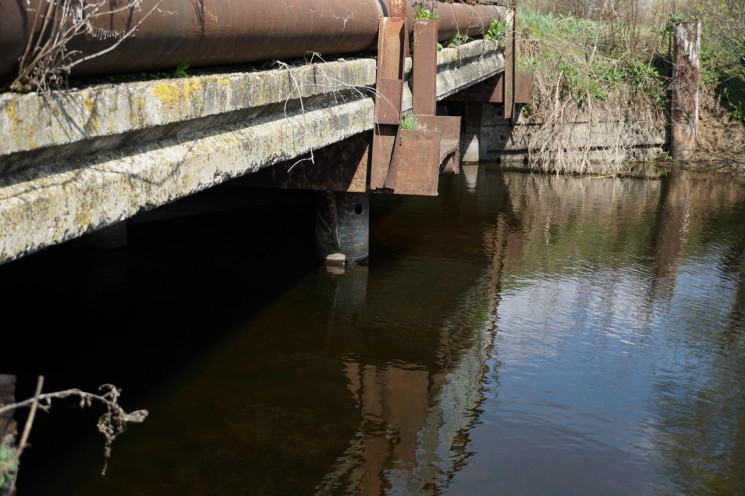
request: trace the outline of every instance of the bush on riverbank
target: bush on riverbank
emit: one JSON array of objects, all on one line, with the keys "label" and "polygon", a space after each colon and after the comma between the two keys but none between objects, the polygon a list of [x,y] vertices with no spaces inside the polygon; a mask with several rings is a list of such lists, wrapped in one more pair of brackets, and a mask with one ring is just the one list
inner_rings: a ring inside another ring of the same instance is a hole
[{"label": "bush on riverbank", "polygon": [[[530,147],[532,165],[567,172],[585,172],[589,166],[591,150],[567,150],[557,129],[571,122],[586,122],[617,121],[627,136],[640,133],[644,129],[665,129],[669,114],[670,58],[670,28],[675,17],[658,12],[655,16],[643,16],[634,0],[628,0],[624,16],[620,15],[615,6],[606,3],[601,12],[590,12],[582,2],[566,3],[563,8],[566,15],[555,13],[556,2],[544,8],[535,0],[518,14],[518,69],[534,73],[534,94],[532,103],[524,110],[528,122],[540,124],[539,131],[532,133]],[[725,34],[704,25],[702,41],[701,119],[699,124],[698,147],[702,154],[737,160],[745,145],[745,68],[740,65],[738,47],[732,29]],[[624,149],[629,141],[619,134],[609,148],[601,168],[606,171],[624,170]]]}]

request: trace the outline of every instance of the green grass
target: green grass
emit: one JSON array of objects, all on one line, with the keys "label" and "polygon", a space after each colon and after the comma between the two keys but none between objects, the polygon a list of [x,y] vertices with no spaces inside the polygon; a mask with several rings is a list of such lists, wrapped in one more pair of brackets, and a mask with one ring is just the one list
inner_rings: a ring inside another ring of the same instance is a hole
[{"label": "green grass", "polygon": [[[524,40],[530,40],[539,48],[533,53],[518,50],[518,68],[523,71],[540,72],[552,81],[560,80],[560,91],[580,104],[593,100],[604,101],[612,99],[614,90],[626,87],[626,95],[644,94],[660,108],[665,108],[669,102],[669,65],[668,42],[673,20],[685,20],[679,15],[663,26],[657,27],[640,25],[632,26],[622,22],[612,23],[520,10],[519,35]],[[716,36],[704,28],[702,37],[701,60],[702,87],[709,87],[717,94],[732,119],[745,122],[745,70],[739,62],[740,55],[745,54],[745,40],[739,41]]]},{"label": "green grass", "polygon": [[[0,473],[0,492],[6,491],[10,488],[16,472],[18,468],[19,462],[16,460],[7,471]],[[0,467],[5,465],[12,460],[14,456],[14,452],[11,446],[10,446],[4,442],[0,442]]]},{"label": "green grass", "polygon": [[484,35],[484,39],[491,41],[501,42],[500,43],[505,41],[508,28],[506,20],[501,20],[494,19]]},{"label": "green grass", "polygon": [[415,116],[411,114],[407,114],[402,118],[400,126],[402,130],[418,130],[422,127],[419,121]]},{"label": "green grass", "polygon": [[420,6],[416,6],[416,20],[436,20],[440,17],[432,10],[426,9]]}]

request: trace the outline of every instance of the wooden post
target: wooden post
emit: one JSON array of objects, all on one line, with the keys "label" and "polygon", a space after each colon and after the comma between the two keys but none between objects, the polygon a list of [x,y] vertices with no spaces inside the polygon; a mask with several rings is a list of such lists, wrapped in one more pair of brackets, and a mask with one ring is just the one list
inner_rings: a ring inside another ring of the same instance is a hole
[{"label": "wooden post", "polygon": [[670,149],[672,158],[676,160],[685,160],[691,157],[695,150],[698,117],[699,95],[698,87],[700,78],[700,38],[701,24],[699,20],[690,22],[679,22],[674,25],[672,92],[671,115]]}]

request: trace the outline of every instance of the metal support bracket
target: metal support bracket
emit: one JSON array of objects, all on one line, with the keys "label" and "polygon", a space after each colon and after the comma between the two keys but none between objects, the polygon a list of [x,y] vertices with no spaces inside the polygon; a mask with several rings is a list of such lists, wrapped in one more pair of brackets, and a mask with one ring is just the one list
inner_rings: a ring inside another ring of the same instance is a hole
[{"label": "metal support bracket", "polygon": [[[401,104],[402,98],[405,54],[404,50],[408,37],[406,32],[404,16],[398,17],[381,17],[379,23],[375,110],[375,121],[371,154],[371,161],[369,185],[371,190],[384,189],[392,157],[401,116]],[[405,4],[400,5],[396,2],[391,2],[391,11],[397,13],[401,10],[405,11]]]},{"label": "metal support bracket", "polygon": [[405,46],[406,40],[405,24],[401,18],[381,18],[379,40],[376,108],[375,112],[376,120],[371,149],[371,166],[369,186],[371,190],[388,191],[396,194],[437,195],[438,177],[442,172],[459,172],[460,118],[436,116],[436,87],[438,22],[434,21],[418,21],[414,23],[412,91],[412,102],[413,112],[422,127],[418,130],[400,129],[401,105]]}]

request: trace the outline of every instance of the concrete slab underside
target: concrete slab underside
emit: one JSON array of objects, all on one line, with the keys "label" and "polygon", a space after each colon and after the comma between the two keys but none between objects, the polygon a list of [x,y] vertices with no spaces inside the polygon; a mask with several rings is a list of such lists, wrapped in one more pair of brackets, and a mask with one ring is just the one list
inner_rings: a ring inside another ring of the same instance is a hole
[{"label": "concrete slab underside", "polygon": [[[282,68],[270,71],[197,76],[192,78],[105,85],[44,95],[0,95],[0,128],[3,138],[0,148],[0,264],[51,245],[65,241],[234,178],[342,140],[373,128],[375,63],[371,58]],[[479,41],[438,53],[438,100],[504,70],[502,48],[493,42]],[[411,94],[406,88],[404,98],[405,110],[411,107]]]}]

